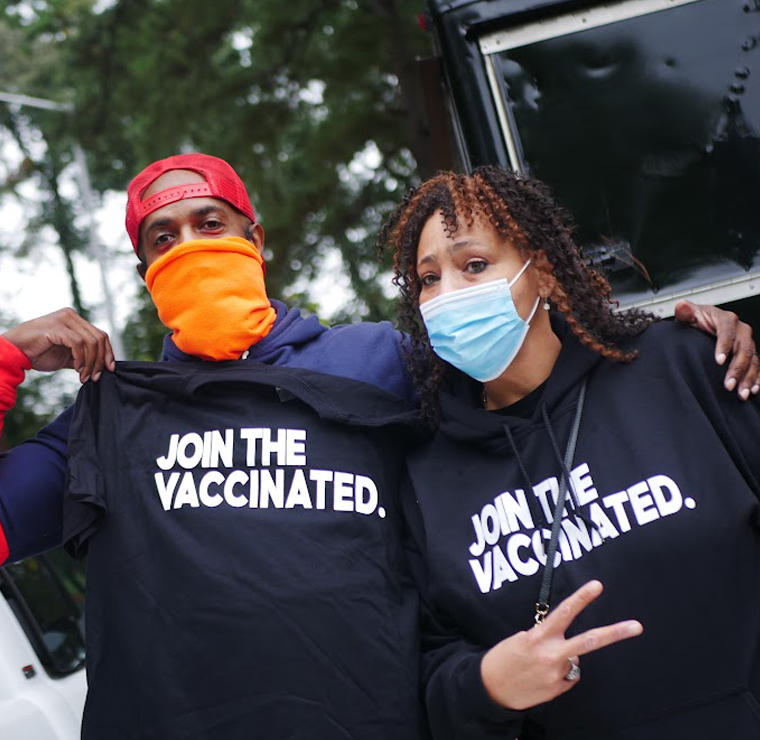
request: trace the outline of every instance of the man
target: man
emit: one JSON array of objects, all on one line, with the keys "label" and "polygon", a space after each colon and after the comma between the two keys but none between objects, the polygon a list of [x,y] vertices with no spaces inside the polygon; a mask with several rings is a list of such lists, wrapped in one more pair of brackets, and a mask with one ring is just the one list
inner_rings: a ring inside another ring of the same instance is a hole
[{"label": "man", "polygon": [[[163,322],[173,330],[164,347],[164,363],[124,363],[117,372],[106,336],[69,310],[19,325],[0,338],[0,411],[9,410],[25,369],[74,367],[86,385],[75,407],[0,460],[0,560],[15,560],[67,541],[76,552],[89,549],[87,622],[89,696],[82,730],[85,738],[414,738],[424,736],[416,695],[416,601],[405,574],[395,488],[403,448],[415,426],[411,387],[403,369],[399,335],[387,324],[363,324],[329,329],[266,297],[260,253],[265,238],[241,181],[226,162],[204,155],[179,155],[152,164],[132,181],[128,190],[127,227],[145,279]],[[756,388],[757,366],[747,328],[720,313],[692,307],[685,312],[699,324],[724,326],[717,354],[734,353],[727,384],[746,396]],[[70,460],[68,493],[64,499],[67,454]]]}]

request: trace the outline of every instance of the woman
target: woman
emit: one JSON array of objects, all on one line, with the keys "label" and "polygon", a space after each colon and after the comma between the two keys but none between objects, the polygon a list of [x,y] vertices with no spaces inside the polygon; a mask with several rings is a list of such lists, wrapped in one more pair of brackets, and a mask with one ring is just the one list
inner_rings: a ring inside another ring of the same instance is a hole
[{"label": "woman", "polygon": [[760,549],[758,503],[760,416],[756,404],[745,404],[722,387],[709,339],[672,322],[658,322],[641,312],[614,313],[608,282],[584,263],[571,239],[572,223],[541,184],[489,166],[466,176],[443,172],[404,199],[384,228],[380,242],[395,251],[395,272],[411,342],[410,361],[426,417],[438,427],[433,440],[410,456],[407,514],[417,553],[415,567],[426,606],[424,676],[429,715],[436,738],[534,737],[633,740],[760,737]]}]

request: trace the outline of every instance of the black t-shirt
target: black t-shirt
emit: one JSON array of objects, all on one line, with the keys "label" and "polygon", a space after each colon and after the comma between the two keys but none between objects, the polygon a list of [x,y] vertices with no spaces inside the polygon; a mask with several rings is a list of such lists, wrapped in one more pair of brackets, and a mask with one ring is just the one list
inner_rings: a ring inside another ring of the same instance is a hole
[{"label": "black t-shirt", "polygon": [[258,738],[386,740],[423,737],[417,687],[417,600],[409,582],[400,544],[397,486],[402,447],[409,445],[417,416],[406,402],[367,384],[306,371],[235,362],[209,366],[163,363],[120,363],[117,371],[84,388],[77,402],[71,432],[70,482],[65,516],[71,548],[88,551],[87,616],[88,697],[83,726],[83,738],[240,739]]}]

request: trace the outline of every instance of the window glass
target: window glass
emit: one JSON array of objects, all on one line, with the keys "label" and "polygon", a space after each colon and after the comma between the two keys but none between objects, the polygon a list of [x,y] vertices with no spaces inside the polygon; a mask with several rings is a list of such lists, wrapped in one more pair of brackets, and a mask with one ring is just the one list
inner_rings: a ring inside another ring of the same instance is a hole
[{"label": "window glass", "polygon": [[551,184],[559,201],[575,214],[579,224],[578,238],[588,258],[606,267],[618,297],[708,283],[760,268],[760,210],[755,206],[760,188],[760,16],[755,3],[702,1],[541,41],[493,54],[498,77],[512,112],[525,171]]},{"label": "window glass", "polygon": [[53,676],[61,676],[82,668],[84,660],[84,568],[60,550],[5,566],[0,572],[0,589],[10,605],[35,650],[42,665]]}]

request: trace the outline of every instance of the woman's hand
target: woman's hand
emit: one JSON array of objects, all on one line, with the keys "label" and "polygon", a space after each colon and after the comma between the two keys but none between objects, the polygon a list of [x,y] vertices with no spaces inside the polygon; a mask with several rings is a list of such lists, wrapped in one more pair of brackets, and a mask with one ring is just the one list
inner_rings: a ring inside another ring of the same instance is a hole
[{"label": "woman's hand", "polygon": [[757,354],[751,327],[740,320],[736,314],[713,306],[693,304],[688,301],[680,301],[675,308],[675,317],[678,321],[688,324],[717,337],[715,352],[716,360],[722,366],[728,357],[732,357],[725,376],[724,385],[729,392],[736,389],[741,399],[746,400],[753,394],[760,393],[760,359]]},{"label": "woman's hand", "polygon": [[643,628],[639,622],[631,620],[589,630],[567,640],[565,633],[577,615],[602,593],[603,587],[599,581],[590,581],[562,602],[539,624],[527,631],[517,633],[497,644],[486,653],[481,662],[481,677],[487,692],[493,701],[508,709],[523,710],[553,699],[572,688],[580,679],[569,680],[565,678],[573,663],[578,664],[578,657],[615,643],[642,634]]}]

